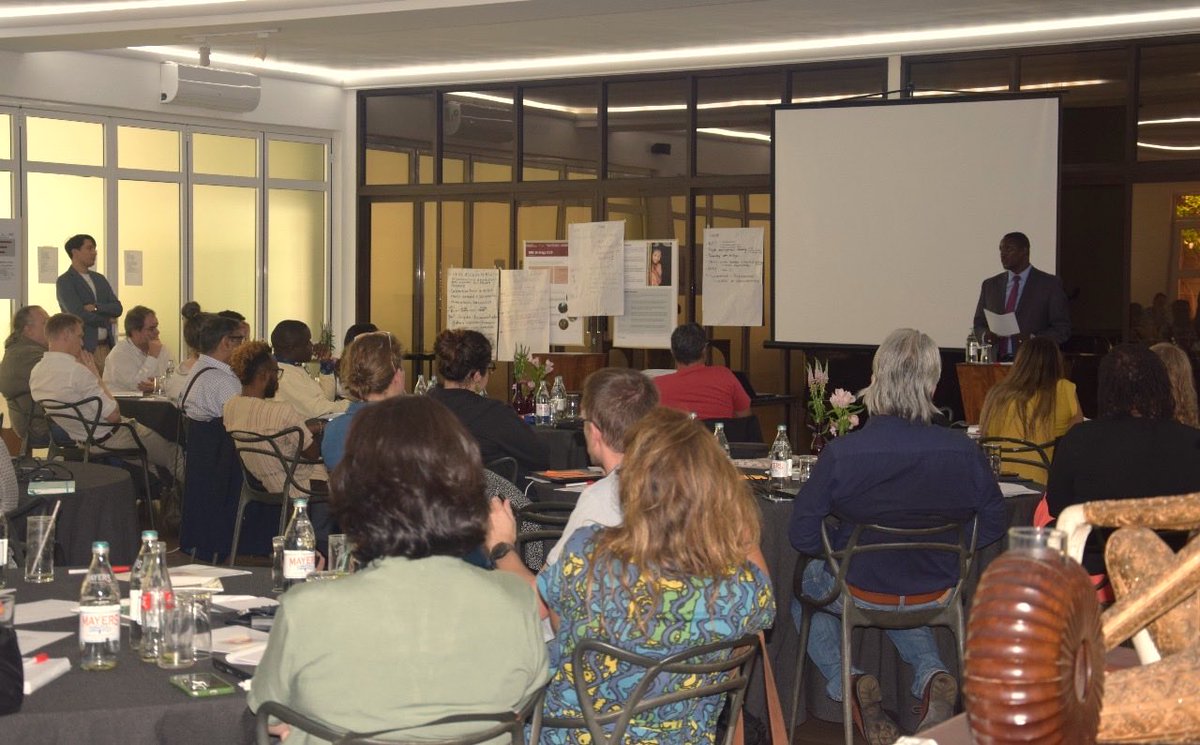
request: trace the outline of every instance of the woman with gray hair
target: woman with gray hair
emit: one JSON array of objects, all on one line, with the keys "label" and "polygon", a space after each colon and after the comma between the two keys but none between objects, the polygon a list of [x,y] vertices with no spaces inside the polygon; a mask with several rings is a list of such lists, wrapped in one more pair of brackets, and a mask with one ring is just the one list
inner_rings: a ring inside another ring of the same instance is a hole
[{"label": "woman with gray hair", "polygon": [[[980,548],[1002,537],[1008,522],[999,488],[982,452],[964,435],[930,423],[936,411],[931,398],[942,370],[938,348],[929,336],[913,329],[899,329],[888,335],[874,355],[871,383],[863,393],[870,417],[861,429],[835,439],[824,448],[800,499],[796,500],[790,526],[790,541],[801,554],[824,558],[820,526],[830,514],[841,520],[829,535],[834,549],[844,548],[857,524],[877,524],[899,528],[918,528],[976,520]],[[937,606],[958,578],[958,559],[949,554],[881,551],[857,556],[846,579],[859,607],[894,609],[900,606],[915,609]],[[913,668],[911,692],[918,703],[918,732],[952,716],[959,689],[951,668],[944,665],[929,627],[887,631],[903,660]],[[826,693],[833,700],[842,701],[840,599],[812,615],[807,653],[827,680]],[[901,732],[883,709],[880,680],[852,667],[852,709],[857,728],[871,745],[893,742]],[[837,583],[825,561],[811,561],[803,574],[803,592],[809,598],[824,598]],[[879,535],[864,530],[860,543],[880,542]],[[792,607],[798,628],[804,608],[795,599]]]}]

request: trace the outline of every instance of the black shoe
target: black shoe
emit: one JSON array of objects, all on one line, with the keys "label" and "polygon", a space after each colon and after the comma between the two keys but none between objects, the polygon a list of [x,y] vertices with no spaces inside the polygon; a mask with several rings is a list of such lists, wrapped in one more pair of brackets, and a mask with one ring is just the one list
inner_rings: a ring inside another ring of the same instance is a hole
[{"label": "black shoe", "polygon": [[852,681],[852,710],[856,728],[870,745],[892,745],[901,735],[899,728],[884,711],[881,704],[882,698],[879,682],[874,676],[865,674],[854,677]]},{"label": "black shoe", "polygon": [[945,672],[937,672],[930,680],[925,689],[921,705],[918,711],[920,718],[917,730],[919,732],[945,721],[953,716],[958,694],[958,686],[956,680],[949,674]]}]

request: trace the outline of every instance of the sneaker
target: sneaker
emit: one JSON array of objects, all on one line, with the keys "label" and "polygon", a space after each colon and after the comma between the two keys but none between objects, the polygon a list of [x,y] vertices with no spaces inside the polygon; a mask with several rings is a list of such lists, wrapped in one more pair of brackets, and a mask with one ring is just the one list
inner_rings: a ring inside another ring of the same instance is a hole
[{"label": "sneaker", "polygon": [[917,730],[919,732],[947,720],[953,716],[958,694],[958,688],[956,680],[949,674],[945,672],[937,672],[930,680],[925,689],[921,705],[918,711],[920,718]]},{"label": "sneaker", "polygon": [[892,745],[901,735],[899,728],[884,711],[881,704],[882,698],[880,686],[876,677],[865,674],[854,677],[852,681],[852,711],[856,728],[870,745]]}]

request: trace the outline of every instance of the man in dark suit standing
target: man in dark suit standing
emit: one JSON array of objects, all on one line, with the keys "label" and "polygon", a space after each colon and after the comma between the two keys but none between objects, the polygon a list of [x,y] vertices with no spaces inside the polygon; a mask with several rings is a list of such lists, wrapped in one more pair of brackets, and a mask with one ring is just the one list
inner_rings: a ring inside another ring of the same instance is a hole
[{"label": "man in dark suit standing", "polygon": [[96,264],[97,250],[95,239],[91,235],[79,234],[68,239],[64,248],[71,261],[71,267],[56,279],[57,300],[63,312],[72,314],[82,319],[84,331],[83,348],[93,355],[98,368],[103,369],[103,361],[116,342],[115,319],[122,315],[123,307],[106,278],[101,274],[90,270]]},{"label": "man in dark suit standing", "polygon": [[[1029,260],[1030,244],[1028,237],[1019,231],[1004,235],[1000,242],[999,249],[1002,265],[1006,271],[983,281],[974,319],[975,334],[997,347],[1000,360],[1011,359],[1021,342],[1033,336],[1047,337],[1061,345],[1071,336],[1071,325],[1066,295],[1057,277],[1032,267]],[[1010,337],[998,338],[988,330],[984,309],[1000,314],[1015,312],[1020,334]]]}]

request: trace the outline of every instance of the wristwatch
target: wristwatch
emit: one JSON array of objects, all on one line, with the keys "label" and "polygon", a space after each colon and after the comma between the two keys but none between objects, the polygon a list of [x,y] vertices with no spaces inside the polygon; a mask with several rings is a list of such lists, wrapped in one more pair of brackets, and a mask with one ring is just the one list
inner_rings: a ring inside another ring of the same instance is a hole
[{"label": "wristwatch", "polygon": [[515,546],[511,543],[507,542],[502,542],[495,545],[491,550],[489,554],[490,561],[494,564],[511,552],[515,550]]}]

